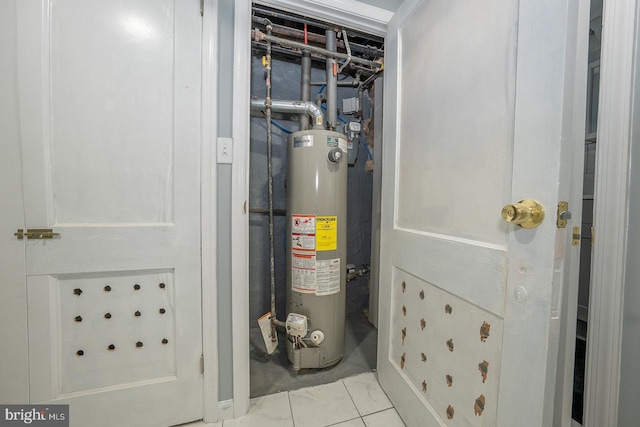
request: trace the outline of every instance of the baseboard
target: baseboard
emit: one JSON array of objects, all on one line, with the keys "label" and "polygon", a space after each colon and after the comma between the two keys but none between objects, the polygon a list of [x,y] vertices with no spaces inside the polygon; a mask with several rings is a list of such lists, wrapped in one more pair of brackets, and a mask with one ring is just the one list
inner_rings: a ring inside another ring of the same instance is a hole
[{"label": "baseboard", "polygon": [[234,409],[233,398],[228,400],[218,402],[218,420],[221,421],[229,420],[234,418]]}]

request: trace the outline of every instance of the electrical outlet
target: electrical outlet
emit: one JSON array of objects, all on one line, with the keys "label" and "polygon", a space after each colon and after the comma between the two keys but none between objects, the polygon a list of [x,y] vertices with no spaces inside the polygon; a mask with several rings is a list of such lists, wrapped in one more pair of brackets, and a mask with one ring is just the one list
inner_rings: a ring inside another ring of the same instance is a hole
[{"label": "electrical outlet", "polygon": [[217,140],[217,163],[222,164],[231,164],[233,159],[233,139],[225,137],[218,137]]}]

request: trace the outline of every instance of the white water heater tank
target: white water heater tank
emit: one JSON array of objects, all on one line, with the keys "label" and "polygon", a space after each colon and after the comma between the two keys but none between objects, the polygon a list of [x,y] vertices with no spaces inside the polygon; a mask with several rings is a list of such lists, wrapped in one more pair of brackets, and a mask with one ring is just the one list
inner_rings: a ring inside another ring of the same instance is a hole
[{"label": "white water heater tank", "polygon": [[287,355],[295,370],[306,368],[322,368],[334,365],[342,359],[344,351],[346,288],[346,232],[347,210],[347,140],[343,134],[325,130],[314,129],[295,132],[289,136],[287,142],[288,167],[287,172],[287,272],[286,278],[287,296],[287,315],[294,314],[306,317],[308,324],[305,330],[310,332],[304,336],[287,335]]}]

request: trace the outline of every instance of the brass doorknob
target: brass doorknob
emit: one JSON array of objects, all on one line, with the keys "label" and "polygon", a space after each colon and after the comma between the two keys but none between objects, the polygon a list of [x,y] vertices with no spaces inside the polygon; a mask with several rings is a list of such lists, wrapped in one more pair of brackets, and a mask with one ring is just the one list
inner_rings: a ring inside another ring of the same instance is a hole
[{"label": "brass doorknob", "polygon": [[523,228],[535,228],[543,222],[545,215],[545,211],[543,205],[534,200],[526,199],[519,202],[506,205],[502,210],[501,214],[503,219],[507,222],[516,224]]}]

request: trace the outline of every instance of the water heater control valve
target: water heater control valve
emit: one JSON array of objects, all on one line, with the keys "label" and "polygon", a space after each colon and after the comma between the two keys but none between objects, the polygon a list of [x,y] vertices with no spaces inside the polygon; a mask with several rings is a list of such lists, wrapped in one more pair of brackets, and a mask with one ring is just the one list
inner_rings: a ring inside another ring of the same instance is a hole
[{"label": "water heater control valve", "polygon": [[287,334],[291,336],[303,338],[307,335],[308,329],[308,318],[304,315],[293,313],[289,313],[286,320],[285,325],[286,330]]},{"label": "water heater control valve", "polygon": [[361,131],[361,126],[360,122],[354,121],[350,122],[346,125],[346,131],[349,141],[352,141],[358,137]]}]

